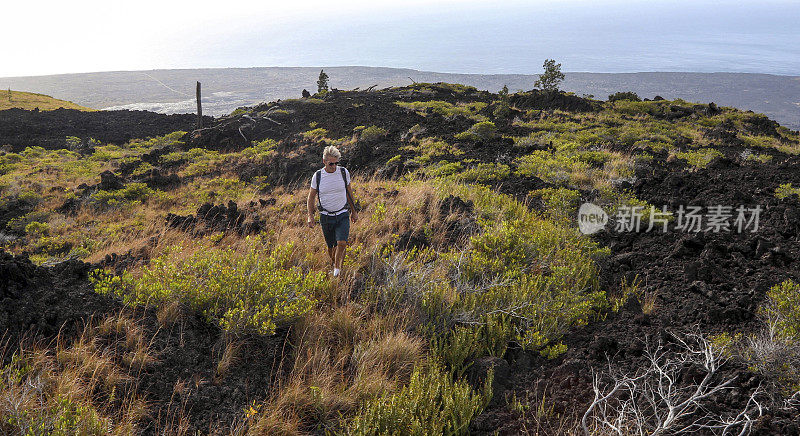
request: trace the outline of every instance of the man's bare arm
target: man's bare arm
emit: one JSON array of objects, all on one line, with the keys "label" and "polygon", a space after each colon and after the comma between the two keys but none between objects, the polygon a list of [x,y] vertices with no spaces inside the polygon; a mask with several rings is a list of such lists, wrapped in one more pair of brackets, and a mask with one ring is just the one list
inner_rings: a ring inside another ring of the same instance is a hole
[{"label": "man's bare arm", "polygon": [[346,187],[347,195],[347,199],[349,206],[350,210],[354,212],[356,211],[353,198],[354,198],[351,188],[351,186],[349,183]]},{"label": "man's bare arm", "polygon": [[314,221],[315,209],[315,202],[317,194],[317,190],[311,187],[307,199],[307,209],[308,213],[307,222],[309,226],[313,226]]},{"label": "man's bare arm", "polygon": [[351,218],[353,222],[357,222],[358,216],[355,206],[354,201],[354,197],[351,189],[351,185],[349,183],[347,186],[346,184],[347,199],[351,213]]}]

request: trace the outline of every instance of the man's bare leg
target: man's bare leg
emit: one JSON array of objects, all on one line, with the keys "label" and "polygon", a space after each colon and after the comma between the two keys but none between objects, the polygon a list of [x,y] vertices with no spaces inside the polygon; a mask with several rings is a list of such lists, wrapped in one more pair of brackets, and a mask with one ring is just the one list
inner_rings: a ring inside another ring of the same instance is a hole
[{"label": "man's bare leg", "polygon": [[335,263],[334,268],[341,269],[343,261],[345,255],[345,251],[347,243],[347,241],[337,241],[337,246],[335,247],[336,251],[335,258]]},{"label": "man's bare leg", "polygon": [[331,265],[335,265],[335,260],[336,246],[332,246],[334,247],[328,247],[328,253],[331,261]]}]

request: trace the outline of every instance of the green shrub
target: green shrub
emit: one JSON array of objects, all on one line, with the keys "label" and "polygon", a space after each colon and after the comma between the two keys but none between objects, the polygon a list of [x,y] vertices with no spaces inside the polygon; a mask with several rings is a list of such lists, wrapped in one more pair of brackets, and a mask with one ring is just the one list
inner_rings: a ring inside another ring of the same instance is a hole
[{"label": "green shrub", "polygon": [[517,341],[525,347],[539,348],[561,337],[570,326],[585,324],[596,311],[606,305],[605,294],[597,289],[595,256],[606,252],[597,248],[596,244],[580,237],[574,229],[531,217],[510,221],[503,221],[483,233],[472,238],[470,250],[453,257],[452,275],[461,296],[455,312],[467,314],[474,320],[480,320],[491,314],[502,313],[512,318],[517,334]]},{"label": "green shrub", "polygon": [[14,170],[20,167],[19,163],[23,161],[23,157],[16,153],[7,153],[0,155],[0,176],[9,173]]},{"label": "green shrub", "polygon": [[484,121],[475,124],[466,131],[455,135],[455,139],[459,140],[463,140],[476,142],[489,140],[496,137],[496,128],[495,124],[489,121]]},{"label": "green shrub", "polygon": [[386,162],[385,166],[388,167],[399,165],[401,163],[402,157],[401,155],[395,155]]},{"label": "green shrub", "polygon": [[43,222],[33,221],[25,226],[25,233],[29,235],[34,237],[41,236],[45,236],[49,233],[50,227],[49,223]]},{"label": "green shrub", "polygon": [[506,178],[510,175],[510,170],[509,165],[493,163],[479,163],[479,164],[462,172],[460,175],[461,180],[470,183],[474,182],[481,183],[488,183],[502,180]]},{"label": "green shrub", "polygon": [[750,152],[750,150],[744,150],[740,155],[744,160],[753,161],[762,163],[767,163],[772,160],[773,156],[768,154],[754,153]]},{"label": "green shrub", "polygon": [[661,110],[660,107],[663,106],[661,102],[650,102],[634,101],[623,99],[625,100],[618,100],[611,103],[615,111],[622,114],[634,116],[641,115],[652,115],[657,113]]},{"label": "green shrub", "polygon": [[206,247],[185,258],[178,255],[186,247],[178,246],[169,247],[164,254],[153,259],[137,279],[128,274],[116,277],[94,275],[95,289],[100,293],[114,292],[122,296],[126,303],[149,304],[181,302],[194,308],[227,331],[250,331],[267,335],[273,333],[278,323],[289,321],[309,311],[315,304],[315,296],[327,285],[323,272],[305,272],[298,267],[289,265],[293,247],[292,243],[269,249],[261,237],[247,237],[246,242],[247,249],[241,253],[228,249]]},{"label": "green shrub", "polygon": [[765,305],[760,308],[759,313],[768,320],[775,332],[778,336],[796,341],[800,341],[800,285],[791,280],[787,280],[772,287],[767,293],[767,301]]},{"label": "green shrub", "polygon": [[244,149],[240,152],[242,156],[252,160],[262,161],[272,154],[273,154],[277,146],[277,142],[271,139],[266,139],[256,143],[254,142],[252,146]]},{"label": "green shrub", "polygon": [[463,164],[460,162],[446,162],[440,161],[435,164],[425,168],[424,172],[432,177],[445,177],[453,175],[463,171]]},{"label": "green shrub", "polygon": [[363,129],[359,137],[360,141],[370,142],[374,142],[388,134],[388,130],[373,125]]},{"label": "green shrub", "polygon": [[90,195],[90,197],[93,203],[100,206],[111,207],[123,206],[143,202],[155,192],[144,183],[130,183],[121,189],[113,191],[100,190]]},{"label": "green shrub", "polygon": [[697,169],[705,168],[714,158],[723,156],[723,154],[716,149],[708,148],[702,148],[695,151],[683,152],[679,152],[675,153],[676,157],[684,160],[690,165]]},{"label": "green shrub", "polygon": [[553,219],[566,220],[576,215],[578,205],[580,198],[580,192],[575,190],[564,188],[543,188],[530,193],[541,197],[545,205],[546,211]]},{"label": "green shrub", "polygon": [[[42,211],[34,211],[11,219],[6,223],[6,228],[17,233],[25,233],[28,225],[34,222],[45,223],[49,222],[49,213]],[[5,206],[4,202],[0,199],[0,206]]]},{"label": "green shrub", "polygon": [[491,371],[485,381],[482,391],[476,392],[464,381],[454,381],[450,375],[435,364],[415,367],[408,385],[393,393],[386,393],[366,403],[353,420],[350,425],[347,433],[351,435],[402,435],[406,436],[441,435],[467,435],[470,421],[484,409],[491,397],[491,385],[493,377]]},{"label": "green shrub", "polygon": [[14,434],[18,434],[26,436],[64,436],[75,435],[90,436],[94,435],[98,436],[105,435],[112,424],[110,420],[102,418],[94,407],[74,400],[67,396],[57,395],[46,400],[47,404],[36,409],[24,410],[19,413],[10,414],[3,423],[0,423],[0,430],[15,430]]},{"label": "green shrub", "polygon": [[537,150],[529,154],[521,157],[516,160],[517,168],[517,174],[524,177],[534,176],[538,177],[547,182],[557,184],[561,184],[572,181],[578,175],[582,175],[589,172],[589,165],[584,161],[577,159],[575,155],[567,152],[551,152],[547,150]]},{"label": "green shrub", "polygon": [[515,338],[512,318],[503,314],[495,314],[486,318],[484,323],[478,325],[464,326],[457,326],[443,335],[433,337],[431,341],[431,353],[448,367],[452,375],[457,379],[461,377],[471,365],[473,360],[485,356],[502,357],[511,341]]},{"label": "green shrub", "polygon": [[115,145],[108,145],[104,146],[99,146],[95,147],[94,152],[89,158],[91,160],[101,162],[107,162],[124,157],[125,153],[121,148]]},{"label": "green shrub", "polygon": [[39,146],[34,146],[32,147],[27,147],[19,154],[25,159],[33,159],[41,157],[48,152],[43,147]]},{"label": "green shrub", "polygon": [[430,113],[438,114],[445,117],[462,116],[475,119],[480,117],[476,114],[488,105],[482,102],[476,102],[464,103],[456,105],[445,101],[437,101],[433,100],[431,101],[399,102],[395,102],[398,106],[415,111],[423,115]]},{"label": "green shrub", "polygon": [[800,188],[794,188],[790,182],[785,184],[781,184],[775,191],[775,197],[781,199],[789,197],[793,195],[796,195],[800,196]]},{"label": "green shrub", "polygon": [[138,177],[144,176],[144,175],[155,168],[153,165],[148,162],[143,162],[137,166],[131,174],[131,176]]},{"label": "green shrub", "polygon": [[625,100],[637,102],[641,101],[638,95],[634,92],[627,91],[629,92],[619,92],[609,95],[608,100],[610,102],[618,101],[621,100]]},{"label": "green shrub", "polygon": [[301,134],[305,139],[320,140],[328,135],[328,130],[321,128],[317,128],[301,133]]},{"label": "green shrub", "polygon": [[417,159],[423,164],[426,164],[436,157],[447,156],[460,156],[465,153],[457,147],[444,141],[431,137],[432,138],[417,139],[413,140],[407,145],[401,148],[403,150],[412,151],[417,155]]}]

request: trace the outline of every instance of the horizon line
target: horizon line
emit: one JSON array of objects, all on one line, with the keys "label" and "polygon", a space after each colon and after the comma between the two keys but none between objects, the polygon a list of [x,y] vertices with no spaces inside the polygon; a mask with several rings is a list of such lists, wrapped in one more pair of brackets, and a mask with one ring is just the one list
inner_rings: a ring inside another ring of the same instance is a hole
[{"label": "horizon line", "polygon": [[[537,76],[541,73],[474,73],[422,70],[409,67],[372,66],[367,65],[330,65],[326,66],[261,66],[239,67],[205,67],[183,68],[163,68],[128,70],[115,70],[57,73],[30,75],[0,76],[0,79],[12,79],[45,77],[88,74],[117,73],[128,73],[162,71],[220,70],[267,69],[276,69],[280,68],[291,69],[362,68],[378,69],[407,70],[422,73],[447,74],[471,76]],[[694,71],[632,71],[616,72],[594,71],[564,71],[563,74],[641,74],[645,73],[692,74],[737,74],[760,75],[787,77],[800,77],[800,75],[795,75],[755,72],[716,71],[712,72]]]}]

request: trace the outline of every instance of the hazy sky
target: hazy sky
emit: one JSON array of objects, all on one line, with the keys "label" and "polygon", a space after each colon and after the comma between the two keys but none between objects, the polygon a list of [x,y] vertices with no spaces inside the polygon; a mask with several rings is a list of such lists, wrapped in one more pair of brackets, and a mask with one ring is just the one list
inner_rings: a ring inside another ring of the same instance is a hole
[{"label": "hazy sky", "polygon": [[279,1],[174,1],[170,0],[37,2],[12,0],[2,6],[3,18],[0,33],[3,49],[0,77],[80,72],[172,68],[277,66],[356,65],[403,67],[451,72],[486,73],[537,73],[545,56],[559,59],[564,71],[742,71],[800,75],[800,1],[671,0],[667,1],[560,0],[506,1],[489,4],[484,1],[457,0],[349,1],[287,0]]}]

